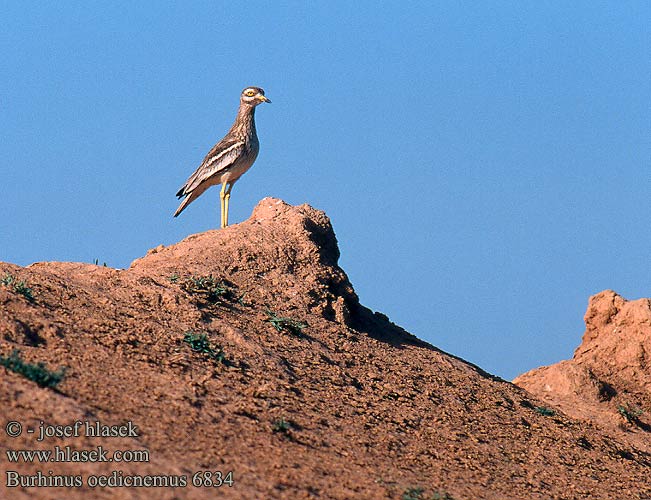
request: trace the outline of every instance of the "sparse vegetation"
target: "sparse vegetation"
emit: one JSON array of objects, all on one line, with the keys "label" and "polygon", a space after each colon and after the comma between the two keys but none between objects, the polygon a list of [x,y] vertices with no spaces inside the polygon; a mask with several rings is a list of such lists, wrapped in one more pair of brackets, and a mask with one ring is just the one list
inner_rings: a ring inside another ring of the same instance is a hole
[{"label": "sparse vegetation", "polygon": [[288,434],[290,430],[290,424],[287,422],[282,418],[275,420],[272,424],[272,431],[275,433]]},{"label": "sparse vegetation", "polygon": [[0,365],[5,367],[11,371],[15,372],[36,383],[41,387],[54,388],[62,381],[65,375],[65,368],[56,371],[51,371],[42,363],[33,364],[26,362],[22,359],[18,350],[14,350],[8,357],[0,356]]},{"label": "sparse vegetation", "polygon": [[424,489],[419,487],[410,487],[405,490],[402,495],[402,500],[423,500]]},{"label": "sparse vegetation", "polygon": [[639,418],[644,412],[640,407],[636,406],[634,407],[628,404],[618,406],[618,412],[625,418],[627,422],[634,424],[639,424]]},{"label": "sparse vegetation", "polygon": [[402,500],[455,500],[452,496],[446,492],[435,491],[431,497],[424,497],[425,489],[420,487],[410,487],[405,490],[402,495]]},{"label": "sparse vegetation", "polygon": [[432,500],[454,500],[454,499],[449,493],[445,492],[440,492],[436,491],[432,497]]},{"label": "sparse vegetation", "polygon": [[[233,299],[233,293],[232,288],[224,281],[210,275],[205,276],[192,276],[181,283],[181,288],[190,294],[203,296],[209,303],[215,303],[223,299]],[[176,279],[172,282],[177,282],[179,278],[176,274]]]},{"label": "sparse vegetation", "polygon": [[30,301],[34,301],[33,292],[31,288],[27,286],[25,282],[23,281],[18,281],[14,286],[14,290],[25,297]]},{"label": "sparse vegetation", "polygon": [[17,293],[22,295],[31,302],[35,301],[33,294],[33,290],[29,287],[27,285],[25,281],[18,281],[14,276],[7,272],[4,277],[0,280],[0,284],[4,286],[8,287],[12,289]]},{"label": "sparse vegetation", "polygon": [[222,349],[215,350],[212,346],[206,334],[197,334],[191,331],[187,331],[184,335],[183,341],[189,345],[194,352],[207,355],[210,358],[222,363],[226,362],[224,353]]},{"label": "sparse vegetation", "polygon": [[306,323],[286,317],[280,317],[273,311],[267,308],[266,312],[268,320],[276,330],[280,332],[285,331],[297,336],[303,336],[303,329],[307,327]]},{"label": "sparse vegetation", "polygon": [[171,283],[177,283],[180,278],[180,276],[176,273],[174,273],[168,278]]},{"label": "sparse vegetation", "polygon": [[557,413],[555,411],[549,408],[538,406],[540,407],[535,407],[534,411],[535,411],[541,415],[546,416],[553,416]]},{"label": "sparse vegetation", "polygon": [[237,300],[238,304],[244,307],[248,307],[252,306],[252,304],[245,301],[244,298],[246,294],[246,292],[245,292],[240,296],[239,296]]},{"label": "sparse vegetation", "polygon": [[[95,263],[93,264],[99,266],[99,259],[96,258],[93,263]],[[103,262],[102,267],[108,267],[106,262]]]}]

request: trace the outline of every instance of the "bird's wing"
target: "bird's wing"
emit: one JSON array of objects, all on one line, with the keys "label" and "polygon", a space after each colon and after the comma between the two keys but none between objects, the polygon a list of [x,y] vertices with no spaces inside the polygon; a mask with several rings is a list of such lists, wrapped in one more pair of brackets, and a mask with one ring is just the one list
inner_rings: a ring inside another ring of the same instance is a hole
[{"label": "bird's wing", "polygon": [[230,167],[244,151],[245,142],[241,140],[223,139],[210,150],[199,167],[188,179],[184,185],[177,193],[177,197],[181,198],[196,189],[202,183],[216,174]]}]

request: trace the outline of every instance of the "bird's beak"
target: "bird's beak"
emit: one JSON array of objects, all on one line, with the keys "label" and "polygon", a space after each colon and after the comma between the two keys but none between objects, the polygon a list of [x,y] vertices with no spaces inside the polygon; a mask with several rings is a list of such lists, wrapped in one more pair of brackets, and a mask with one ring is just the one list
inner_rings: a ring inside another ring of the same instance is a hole
[{"label": "bird's beak", "polygon": [[263,102],[270,103],[272,101],[265,96],[260,94],[259,96],[258,94],[258,99]]}]

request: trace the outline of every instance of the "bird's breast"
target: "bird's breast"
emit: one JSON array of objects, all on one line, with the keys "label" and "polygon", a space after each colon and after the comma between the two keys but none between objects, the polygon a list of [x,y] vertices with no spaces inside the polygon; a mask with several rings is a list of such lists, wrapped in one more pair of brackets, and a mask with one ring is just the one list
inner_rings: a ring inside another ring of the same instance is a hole
[{"label": "bird's breast", "polygon": [[251,152],[257,155],[259,151],[259,141],[256,133],[254,128],[253,132],[247,141],[247,144]]}]

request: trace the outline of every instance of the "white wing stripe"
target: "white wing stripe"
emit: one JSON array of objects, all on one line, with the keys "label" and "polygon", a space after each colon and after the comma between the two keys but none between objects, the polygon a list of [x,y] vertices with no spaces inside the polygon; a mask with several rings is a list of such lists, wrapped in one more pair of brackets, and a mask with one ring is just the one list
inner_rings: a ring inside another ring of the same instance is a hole
[{"label": "white wing stripe", "polygon": [[244,141],[238,141],[229,147],[221,151],[216,155],[211,158],[204,166],[205,168],[209,168],[212,164],[220,159],[225,155],[232,150],[241,146],[244,145]]}]

